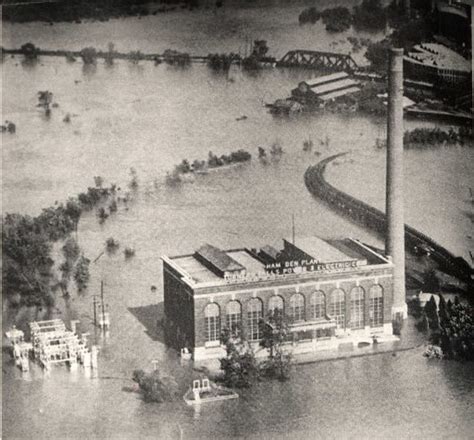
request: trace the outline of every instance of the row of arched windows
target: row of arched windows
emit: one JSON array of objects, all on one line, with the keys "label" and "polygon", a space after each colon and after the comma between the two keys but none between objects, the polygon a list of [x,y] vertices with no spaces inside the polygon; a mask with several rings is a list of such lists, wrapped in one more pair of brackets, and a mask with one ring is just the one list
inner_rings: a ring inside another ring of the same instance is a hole
[{"label": "row of arched windows", "polygon": [[[336,288],[328,295],[318,289],[310,295],[306,319],[311,320],[323,319],[328,315],[334,319],[338,328],[345,328],[346,296],[344,290]],[[306,308],[305,297],[300,293],[295,293],[290,297],[286,310],[283,297],[275,295],[270,298],[268,304],[268,310],[273,311],[277,309],[284,310],[293,322],[304,321]],[[363,287],[357,286],[350,291],[348,300],[350,301],[350,328],[355,329],[363,328],[366,324],[364,314],[364,307],[366,295]],[[383,325],[383,288],[379,285],[373,285],[368,291],[369,309],[368,324],[372,327]],[[263,315],[263,301],[258,298],[250,298],[247,307],[247,334],[249,340],[260,340],[259,322]],[[219,305],[215,303],[209,303],[204,310],[206,337],[207,342],[219,340],[221,327]],[[224,325],[231,329],[237,328],[242,323],[242,308],[240,302],[233,300],[227,303],[225,313],[226,321]]]}]

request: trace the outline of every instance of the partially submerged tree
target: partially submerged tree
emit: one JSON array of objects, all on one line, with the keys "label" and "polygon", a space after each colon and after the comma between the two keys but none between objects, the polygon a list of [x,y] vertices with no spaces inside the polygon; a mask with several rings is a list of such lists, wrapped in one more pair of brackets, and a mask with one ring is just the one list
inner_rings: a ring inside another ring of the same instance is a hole
[{"label": "partially submerged tree", "polygon": [[354,24],[358,29],[377,30],[383,29],[386,25],[387,21],[387,15],[386,11],[382,5],[381,0],[363,0],[362,3],[354,8]]},{"label": "partially submerged tree", "polygon": [[259,372],[255,356],[251,347],[243,336],[240,326],[232,329],[224,328],[221,334],[221,344],[225,345],[226,349],[226,357],[220,359],[220,368],[223,372],[222,382],[227,386],[240,388],[249,387],[254,380],[258,378]]},{"label": "partially submerged tree", "polygon": [[74,274],[74,279],[79,292],[80,292],[86,289],[90,278],[89,269],[90,260],[82,255],[77,262]]},{"label": "partially submerged tree", "polygon": [[114,239],[113,237],[109,237],[106,241],[106,248],[107,252],[112,253],[116,251],[120,246],[119,242]]},{"label": "partially submerged tree", "polygon": [[267,349],[270,357],[261,366],[261,370],[264,375],[272,378],[276,378],[280,380],[285,380],[289,379],[292,358],[290,354],[284,351],[283,344],[288,341],[290,335],[289,320],[282,310],[277,308],[269,312],[266,319],[262,319],[259,323],[260,330],[262,337],[260,341],[260,346]]},{"label": "partially submerged tree", "polygon": [[129,185],[130,189],[134,190],[135,191],[137,190],[139,185],[138,182],[138,177],[137,172],[135,168],[131,167],[129,172],[130,172],[131,179]]},{"label": "partially submerged tree", "polygon": [[131,63],[134,64],[138,64],[141,59],[143,59],[143,54],[139,51],[130,51],[128,55],[128,57]]},{"label": "partially submerged tree", "polygon": [[70,237],[65,241],[65,242],[62,248],[62,250],[66,260],[67,261],[74,263],[77,259],[78,258],[80,253],[80,249],[79,246],[74,238]]},{"label": "partially submerged tree", "polygon": [[114,43],[110,42],[108,44],[108,50],[104,55],[106,65],[110,66],[113,65],[114,61],[115,54],[116,52]]},{"label": "partially submerged tree", "polygon": [[39,91],[38,94],[38,102],[37,107],[42,107],[45,111],[45,115],[49,116],[51,111],[50,106],[52,103],[53,97],[53,93],[46,90],[47,91]]},{"label": "partially submerged tree", "polygon": [[80,55],[82,59],[84,64],[87,65],[96,64],[97,58],[97,52],[95,48],[91,47],[86,47],[80,51]]},{"label": "partially submerged tree", "polygon": [[26,43],[21,46],[21,50],[26,59],[32,60],[37,58],[39,52],[39,48],[36,47],[33,43],[29,42],[27,43]]},{"label": "partially submerged tree", "polygon": [[172,400],[177,396],[178,386],[175,380],[171,377],[160,373],[159,370],[155,370],[150,373],[146,373],[142,370],[134,370],[132,380],[138,383],[141,392],[142,392],[145,402],[155,402],[159,403]]},{"label": "partially submerged tree", "polygon": [[94,176],[94,182],[96,187],[98,188],[102,188],[104,179],[100,176]]}]

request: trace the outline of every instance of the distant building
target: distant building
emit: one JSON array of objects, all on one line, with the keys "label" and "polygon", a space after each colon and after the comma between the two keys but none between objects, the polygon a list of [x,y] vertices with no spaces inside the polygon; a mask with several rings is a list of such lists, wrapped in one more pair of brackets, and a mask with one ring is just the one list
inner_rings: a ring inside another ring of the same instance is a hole
[{"label": "distant building", "polygon": [[388,337],[392,336],[393,266],[390,260],[354,239],[324,240],[316,237],[298,238],[294,242],[285,239],[283,250],[277,250],[268,245],[259,249],[236,249],[223,251],[207,243],[192,254],[173,257],[163,256],[165,328],[168,344],[178,349],[186,347],[192,351],[195,360],[223,357],[224,353],[219,341],[222,328],[239,326],[257,349],[260,336],[258,322],[272,310],[280,308],[291,320],[292,341],[296,352],[336,349],[342,344],[372,341],[373,336]]},{"label": "distant building", "polygon": [[404,71],[408,77],[434,83],[442,83],[453,84],[465,82],[470,79],[472,67],[471,62],[453,50],[439,43],[422,43],[413,47],[404,58]]},{"label": "distant building", "polygon": [[348,96],[360,91],[359,83],[353,79],[345,72],[338,72],[328,75],[319,77],[309,80],[300,82],[297,88],[293,89],[291,93],[292,97],[305,104],[310,104],[323,107],[329,102]]}]

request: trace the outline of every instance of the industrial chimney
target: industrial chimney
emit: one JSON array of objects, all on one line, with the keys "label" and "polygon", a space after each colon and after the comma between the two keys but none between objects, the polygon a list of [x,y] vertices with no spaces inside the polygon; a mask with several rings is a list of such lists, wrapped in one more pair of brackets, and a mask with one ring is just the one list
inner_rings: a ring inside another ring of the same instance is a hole
[{"label": "industrial chimney", "polygon": [[387,224],[385,254],[391,257],[394,265],[392,318],[400,317],[407,318],[407,306],[405,296],[405,250],[403,180],[403,49],[393,48],[390,51],[389,83],[387,133],[387,155],[386,178],[386,206]]}]

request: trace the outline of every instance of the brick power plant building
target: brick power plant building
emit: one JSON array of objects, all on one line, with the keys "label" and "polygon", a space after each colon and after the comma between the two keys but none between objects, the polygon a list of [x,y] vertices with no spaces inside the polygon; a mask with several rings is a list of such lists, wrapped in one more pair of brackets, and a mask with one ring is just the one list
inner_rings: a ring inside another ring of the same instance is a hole
[{"label": "brick power plant building", "polygon": [[342,344],[372,341],[374,336],[390,337],[392,333],[393,281],[393,265],[391,261],[354,239],[323,240],[314,236],[284,241],[283,249],[279,251],[267,245],[259,249],[237,249],[224,251],[207,244],[192,254],[173,257],[163,257],[164,275],[164,302],[168,343],[178,349],[186,347],[192,351],[195,360],[223,357],[224,353],[219,341],[222,328],[240,327],[248,339],[257,349],[260,338],[258,322],[275,308],[281,309],[289,318],[293,344],[296,352],[335,348]]},{"label": "brick power plant building", "polygon": [[186,347],[192,350],[195,360],[221,357],[224,353],[219,341],[222,328],[240,325],[248,340],[257,346],[260,336],[258,322],[274,309],[280,309],[290,318],[293,341],[299,351],[336,348],[345,343],[365,343],[378,334],[390,338],[393,332],[392,319],[407,318],[407,308],[405,300],[405,240],[403,190],[403,49],[391,48],[390,53],[388,114],[387,120],[386,205],[387,225],[384,256],[355,240],[324,240],[314,237],[285,240],[281,251],[268,246],[258,249],[240,249],[224,251],[209,245],[204,245],[193,254],[174,257],[163,257],[164,285],[164,303],[167,337],[169,344],[179,349]]}]

